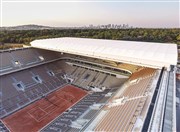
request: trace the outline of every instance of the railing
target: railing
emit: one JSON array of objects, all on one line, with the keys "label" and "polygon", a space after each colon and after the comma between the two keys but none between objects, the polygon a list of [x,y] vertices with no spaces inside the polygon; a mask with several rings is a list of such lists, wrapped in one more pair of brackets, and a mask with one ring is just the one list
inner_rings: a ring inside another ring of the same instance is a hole
[{"label": "railing", "polygon": [[158,91],[159,93],[159,88],[161,83],[162,75],[163,77],[164,68],[165,67],[163,67],[160,74],[156,87],[151,101],[148,112],[147,111],[145,122],[144,120],[144,124],[142,130],[143,132],[147,132],[148,131],[151,119],[155,104],[157,97]]}]

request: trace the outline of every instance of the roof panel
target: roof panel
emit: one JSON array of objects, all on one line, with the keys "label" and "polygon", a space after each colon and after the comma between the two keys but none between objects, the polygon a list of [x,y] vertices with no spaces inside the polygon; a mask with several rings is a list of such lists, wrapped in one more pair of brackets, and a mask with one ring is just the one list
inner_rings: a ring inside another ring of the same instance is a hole
[{"label": "roof panel", "polygon": [[142,65],[153,67],[160,67],[164,66],[168,67],[171,65],[176,65],[177,63],[177,45],[175,44],[153,43],[147,42],[127,41],[111,40],[95,39],[81,38],[63,37],[65,38],[61,38],[45,39],[32,41],[31,44],[33,47],[52,50],[57,51],[61,51],[74,54],[85,55],[85,56],[90,55],[95,58],[108,58],[111,60],[115,60],[120,62],[124,62],[133,64]]}]

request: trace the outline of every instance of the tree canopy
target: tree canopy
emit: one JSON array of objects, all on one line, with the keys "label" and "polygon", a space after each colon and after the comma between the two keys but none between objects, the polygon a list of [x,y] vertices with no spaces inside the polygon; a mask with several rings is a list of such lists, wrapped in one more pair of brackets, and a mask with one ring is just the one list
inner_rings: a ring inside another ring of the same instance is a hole
[{"label": "tree canopy", "polygon": [[154,42],[171,43],[175,43],[180,44],[180,29],[175,28],[171,29],[149,29],[139,28],[136,28],[132,29],[65,29],[37,30],[24,30],[4,31],[0,31],[0,42],[5,43],[21,43],[28,44],[32,41],[36,39],[54,38],[61,37],[82,37],[86,38],[105,39],[121,40],[138,41]]}]

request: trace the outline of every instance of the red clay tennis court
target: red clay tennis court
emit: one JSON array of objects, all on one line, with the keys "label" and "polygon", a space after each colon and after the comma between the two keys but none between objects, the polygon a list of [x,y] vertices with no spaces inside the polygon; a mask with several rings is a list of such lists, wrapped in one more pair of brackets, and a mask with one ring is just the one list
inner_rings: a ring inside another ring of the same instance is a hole
[{"label": "red clay tennis court", "polygon": [[54,92],[42,99],[38,101],[11,115],[3,119],[4,122],[11,131],[16,132],[21,132],[25,131],[28,132],[37,131],[39,130],[46,125],[55,118],[59,115],[78,101],[88,93],[79,88],[69,85],[68,85]]}]

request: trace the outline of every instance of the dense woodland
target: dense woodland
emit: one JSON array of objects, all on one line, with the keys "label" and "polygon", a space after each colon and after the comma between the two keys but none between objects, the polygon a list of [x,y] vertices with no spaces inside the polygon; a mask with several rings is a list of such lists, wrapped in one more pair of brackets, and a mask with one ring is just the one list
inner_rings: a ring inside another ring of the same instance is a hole
[{"label": "dense woodland", "polygon": [[1,45],[0,43],[0,50],[4,49],[5,51],[5,49],[16,48],[22,48],[23,46],[23,44],[16,44],[12,43],[14,44],[8,43]]},{"label": "dense woodland", "polygon": [[180,29],[153,29],[133,28],[135,29],[63,29],[39,30],[24,30],[4,31],[0,31],[0,42],[1,44],[6,43],[21,43],[28,44],[32,41],[36,39],[54,38],[59,37],[82,37],[86,38],[105,39],[122,40],[139,41],[156,42],[171,43],[175,43],[180,44]]}]

